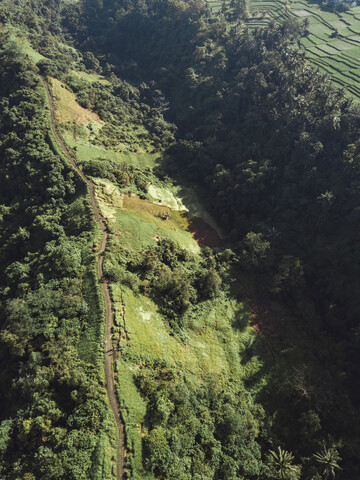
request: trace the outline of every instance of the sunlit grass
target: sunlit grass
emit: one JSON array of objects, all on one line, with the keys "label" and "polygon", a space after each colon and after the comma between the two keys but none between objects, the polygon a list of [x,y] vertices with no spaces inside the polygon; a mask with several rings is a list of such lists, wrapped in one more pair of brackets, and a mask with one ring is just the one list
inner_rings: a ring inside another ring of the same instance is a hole
[{"label": "sunlit grass", "polygon": [[55,112],[55,116],[58,123],[76,122],[77,125],[94,123],[97,124],[101,124],[101,121],[97,114],[80,106],[77,102],[75,94],[67,89],[66,85],[60,81],[52,77],[50,80],[56,110]]}]

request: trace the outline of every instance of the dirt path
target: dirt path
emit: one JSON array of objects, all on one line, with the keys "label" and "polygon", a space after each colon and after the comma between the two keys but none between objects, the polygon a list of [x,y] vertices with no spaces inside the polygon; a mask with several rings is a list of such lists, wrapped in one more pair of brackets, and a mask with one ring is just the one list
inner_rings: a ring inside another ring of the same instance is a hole
[{"label": "dirt path", "polygon": [[[107,282],[100,282],[104,295],[106,307],[106,322],[105,345],[109,346],[105,350],[105,366],[106,386],[110,404],[116,421],[118,438],[117,459],[117,480],[124,479],[125,438],[124,425],[122,421],[115,393],[115,385],[113,369],[113,353],[111,350],[111,329],[113,322],[113,309]],[[42,81],[47,94],[50,107],[52,129],[56,140],[75,169],[86,183],[88,184],[91,204],[95,217],[101,228],[103,235],[101,246],[98,255],[98,277],[100,281],[103,277],[103,253],[106,248],[108,237],[108,232],[96,202],[94,191],[94,185],[77,166],[76,161],[57,132],[54,113],[54,103],[48,85],[42,77]]]}]

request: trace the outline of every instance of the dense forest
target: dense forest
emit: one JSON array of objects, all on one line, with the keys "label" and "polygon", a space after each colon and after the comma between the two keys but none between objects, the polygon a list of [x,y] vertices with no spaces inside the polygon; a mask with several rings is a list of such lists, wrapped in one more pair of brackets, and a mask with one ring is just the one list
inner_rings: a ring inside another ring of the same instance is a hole
[{"label": "dense forest", "polygon": [[[131,478],[249,480],[318,480],[332,478],[358,480],[360,473],[360,384],[358,366],[360,358],[360,270],[358,221],[360,217],[360,105],[308,64],[296,43],[306,32],[306,25],[290,21],[253,31],[246,27],[247,7],[245,1],[231,0],[216,17],[202,0],[82,0],[78,2],[49,0],[4,1],[0,1],[0,164],[2,183],[0,194],[0,264],[3,273],[0,280],[0,354],[3,367],[1,374],[0,478],[12,480],[114,478],[108,465],[114,456],[114,430],[103,384],[102,358],[100,353],[102,302],[96,279],[93,247],[97,235],[84,182],[68,164],[51,133],[40,75],[61,80],[83,108],[96,112],[104,127],[90,139],[93,146],[115,151],[125,144],[130,152],[158,153],[160,159],[153,170],[101,158],[80,164],[86,174],[148,199],[148,182],[158,185],[171,181],[197,188],[225,235],[222,247],[204,247],[197,257],[168,239],[130,253],[112,238],[104,264],[107,281],[121,284],[153,301],[168,323],[170,334],[185,343],[193,318],[210,303],[220,304],[227,295],[247,302],[257,321],[258,340],[233,358],[242,369],[249,357],[263,362],[262,378],[230,378],[219,388],[209,381],[195,387],[176,369],[147,359],[133,378],[146,407],[140,467],[128,454],[126,475]],[[107,82],[86,83],[75,72],[103,75]],[[36,63],[18,42],[22,35],[39,55]],[[87,134],[83,126],[65,125],[62,132],[72,129],[79,138]],[[88,340],[91,330],[99,341]]]},{"label": "dense forest", "polygon": [[33,67],[27,58],[5,34],[1,34],[1,175],[2,179],[1,198],[1,362],[4,367],[1,374],[1,459],[0,476],[5,479],[66,478],[84,478],[84,474],[94,468],[92,460],[101,439],[101,429],[107,415],[100,377],[95,366],[81,360],[77,348],[90,316],[96,316],[99,307],[99,300],[86,292],[94,281],[91,265],[90,237],[94,226],[86,200],[86,188],[52,148],[48,136],[48,125],[43,109],[44,95]]}]

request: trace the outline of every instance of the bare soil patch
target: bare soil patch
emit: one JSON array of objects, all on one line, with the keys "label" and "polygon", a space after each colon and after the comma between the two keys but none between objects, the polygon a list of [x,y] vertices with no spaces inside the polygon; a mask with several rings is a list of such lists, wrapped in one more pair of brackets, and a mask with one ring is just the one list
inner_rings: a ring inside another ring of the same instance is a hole
[{"label": "bare soil patch", "polygon": [[270,304],[265,300],[255,299],[247,300],[251,310],[250,319],[250,325],[258,334],[262,335],[270,335],[274,334],[277,330],[278,326],[278,319],[276,313],[272,311]]},{"label": "bare soil patch", "polygon": [[224,246],[224,242],[219,236],[215,229],[214,229],[202,219],[198,217],[191,217],[188,221],[188,230],[192,235],[198,244],[210,247],[212,248]]},{"label": "bare soil patch", "polygon": [[84,108],[78,104],[75,94],[68,90],[63,83],[56,79],[51,79],[51,87],[56,110],[55,113],[56,121],[59,123],[65,123],[75,121],[78,125],[94,123],[102,124],[102,123],[99,117],[96,113]]},{"label": "bare soil patch", "polygon": [[214,229],[202,219],[198,217],[190,217],[186,211],[172,211],[169,207],[163,206],[141,199],[137,196],[133,196],[125,195],[123,198],[123,206],[124,208],[159,217],[163,214],[168,214],[169,218],[163,221],[167,223],[168,227],[173,230],[180,229],[178,230],[188,231],[199,245],[209,246],[211,248],[224,246],[224,243],[219,236],[215,229]]}]

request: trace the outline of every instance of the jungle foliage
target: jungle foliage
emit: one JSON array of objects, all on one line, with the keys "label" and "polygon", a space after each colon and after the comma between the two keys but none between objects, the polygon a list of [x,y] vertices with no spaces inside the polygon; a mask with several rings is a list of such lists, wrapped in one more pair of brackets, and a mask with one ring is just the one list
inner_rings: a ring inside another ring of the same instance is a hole
[{"label": "jungle foliage", "polygon": [[83,286],[91,276],[93,260],[89,252],[94,224],[86,198],[87,192],[79,178],[51,149],[47,138],[49,127],[44,108],[45,96],[34,66],[6,34],[1,34],[0,61],[1,65],[0,84],[1,105],[0,124],[0,146],[2,187],[0,192],[1,218],[0,262],[2,273],[0,284],[1,313],[0,354],[3,367],[0,378],[1,400],[0,477],[10,479],[59,479],[92,478],[93,464],[108,414],[97,365],[83,362],[76,347],[94,316],[95,328],[99,320],[100,304],[95,301],[91,304]]},{"label": "jungle foliage", "polygon": [[[81,6],[85,21],[76,33],[79,45],[91,49],[114,64],[116,73],[134,81],[156,82],[169,103],[166,115],[179,129],[178,141],[168,149],[162,170],[199,184],[208,191],[212,210],[226,230],[237,254],[239,269],[255,276],[258,291],[270,301],[280,301],[291,313],[293,327],[303,331],[317,353],[302,366],[296,365],[298,354],[293,354],[294,370],[293,390],[282,387],[281,396],[286,406],[279,409],[292,426],[289,430],[279,418],[273,427],[286,446],[297,454],[297,458],[312,458],[309,439],[295,444],[292,433],[300,418],[317,415],[322,426],[313,448],[319,452],[323,441],[328,446],[346,444],[342,451],[344,472],[334,469],[338,477],[356,478],[359,466],[356,460],[358,448],[356,438],[359,432],[358,397],[358,371],[359,345],[357,341],[359,284],[358,239],[356,224],[358,204],[360,111],[358,104],[344,95],[344,91],[334,88],[328,78],[309,66],[301,53],[294,48],[297,39],[306,34],[306,26],[289,20],[280,26],[272,25],[263,30],[250,32],[239,22],[228,22],[223,14],[213,18],[203,3],[149,1],[137,2],[105,1],[102,8],[89,0]],[[318,463],[314,462],[292,470],[294,478],[315,478]],[[315,373],[319,367],[328,378],[327,385],[316,386]],[[333,420],[344,401],[350,416],[344,410],[338,424]],[[270,412],[275,412],[271,395],[263,399]],[[346,436],[341,425],[342,420],[349,427]],[[302,395],[300,403],[292,403],[296,395]],[[271,463],[281,460],[270,454]]]},{"label": "jungle foliage", "polygon": [[[37,71],[65,80],[83,106],[93,109],[110,125],[96,141],[110,150],[119,142],[135,142],[146,151],[166,150],[158,175],[198,184],[208,192],[209,206],[227,233],[232,250],[219,260],[222,252],[204,252],[197,260],[168,241],[126,257],[109,276],[152,298],[166,314],[175,335],[188,327],[182,320],[189,309],[221,294],[233,293],[267,305],[283,305],[269,336],[272,350],[261,354],[252,346],[244,355],[263,355],[267,368],[262,390],[255,387],[255,380],[236,388],[228,383],[222,392],[207,384],[194,388],[163,365],[150,365],[136,374],[136,384],[146,404],[143,469],[157,478],[318,480],[332,477],[357,480],[360,472],[359,359],[359,237],[357,230],[360,200],[360,111],[358,105],[307,64],[294,45],[306,28],[291,21],[259,31],[248,31],[240,21],[246,14],[246,4],[234,1],[239,21],[224,16],[213,17],[204,2],[175,0],[84,0],[76,3],[33,0],[23,4],[3,1],[0,5],[0,19],[23,28],[35,49],[45,57],[36,68],[6,34],[2,33],[0,90],[1,96],[0,140],[2,188],[0,192],[1,214],[1,357],[10,366],[0,377],[2,400],[0,448],[2,476],[10,479],[91,478],[106,410],[96,368],[80,360],[76,345],[87,325],[89,306],[83,285],[91,263],[88,249],[93,227],[82,183],[50,149]],[[88,174],[109,179],[124,188],[133,183],[146,194],[146,173],[100,160],[84,167]],[[111,85],[84,84],[70,70],[104,73]],[[242,289],[232,280],[246,278],[252,286]],[[134,124],[142,128],[134,134]]]}]

